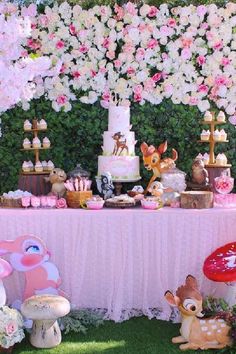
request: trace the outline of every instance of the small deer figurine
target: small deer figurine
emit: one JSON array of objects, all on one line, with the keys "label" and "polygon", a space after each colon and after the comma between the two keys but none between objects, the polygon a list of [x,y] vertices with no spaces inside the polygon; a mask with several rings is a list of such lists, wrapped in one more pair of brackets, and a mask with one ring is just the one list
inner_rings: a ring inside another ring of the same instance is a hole
[{"label": "small deer figurine", "polygon": [[180,350],[187,350],[191,349],[195,350],[200,349],[204,350],[209,349],[220,349],[225,347],[231,345],[231,340],[229,336],[230,326],[222,319],[216,317],[212,318],[200,319],[197,317],[203,317],[202,308],[202,297],[199,291],[197,281],[192,275],[188,275],[186,278],[185,284],[178,288],[175,295],[168,290],[165,294],[165,298],[171,306],[177,306],[182,316],[182,324],[180,330],[180,336],[172,338],[172,343],[185,343],[180,345]]},{"label": "small deer figurine", "polygon": [[127,151],[127,155],[128,153],[128,146],[126,144],[126,139],[123,139],[123,141],[120,139],[124,137],[125,136],[120,133],[122,132],[116,132],[112,137],[115,141],[115,147],[114,145],[113,155],[121,155],[121,154],[125,148]]},{"label": "small deer figurine", "polygon": [[162,159],[161,156],[167,149],[167,141],[163,142],[165,143],[160,144],[158,148],[156,148],[152,145],[148,146],[144,141],[141,145],[141,151],[143,155],[143,159],[144,165],[145,168],[150,171],[151,170],[153,171],[153,175],[149,182],[149,183],[144,193],[146,194],[154,181],[159,177],[162,175],[160,174],[167,171],[171,168],[175,168],[175,162],[178,158],[178,154],[176,150],[172,149],[173,154],[172,158],[166,158]]}]

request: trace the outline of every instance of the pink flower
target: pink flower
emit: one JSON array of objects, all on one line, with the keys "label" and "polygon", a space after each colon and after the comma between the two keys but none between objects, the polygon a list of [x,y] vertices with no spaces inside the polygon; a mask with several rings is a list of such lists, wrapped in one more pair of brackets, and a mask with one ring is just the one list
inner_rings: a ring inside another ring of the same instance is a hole
[{"label": "pink flower", "polygon": [[200,28],[205,30],[208,29],[209,26],[207,22],[203,22],[200,27]]},{"label": "pink flower", "polygon": [[63,95],[61,95],[57,97],[56,102],[60,105],[65,105],[66,104],[68,100],[67,96]]},{"label": "pink flower", "polygon": [[89,71],[91,72],[91,76],[94,77],[97,75],[96,71],[94,70]]},{"label": "pink flower", "polygon": [[31,17],[35,17],[37,14],[37,6],[35,4],[31,4],[27,7],[23,7],[21,11],[22,16],[24,17],[28,16]]},{"label": "pink flower", "polygon": [[27,46],[34,50],[36,50],[40,48],[40,44],[35,40],[31,39],[28,39],[27,42]]},{"label": "pink flower", "polygon": [[223,57],[221,61],[221,65],[226,66],[230,64],[231,62],[231,60],[229,58]]},{"label": "pink flower", "polygon": [[88,52],[88,47],[84,44],[82,44],[79,49],[80,52],[84,54]]},{"label": "pink flower", "polygon": [[60,70],[60,72],[61,74],[65,72],[67,68],[65,64],[62,64]]},{"label": "pink flower", "polygon": [[206,58],[205,57],[201,55],[202,56],[198,56],[196,60],[198,64],[202,66],[202,65],[206,63]]},{"label": "pink flower", "polygon": [[153,49],[158,45],[158,41],[157,40],[153,38],[154,39],[150,39],[147,44],[147,46],[149,49]]},{"label": "pink flower", "polygon": [[56,203],[56,208],[67,208],[67,206],[66,199],[62,198],[61,198],[57,200]]},{"label": "pink flower", "polygon": [[159,11],[155,6],[150,6],[150,11],[149,9],[148,16],[151,17],[155,17]]},{"label": "pink flower", "polygon": [[9,336],[14,334],[17,330],[17,326],[16,323],[12,322],[10,322],[10,324],[9,322],[5,328],[5,331],[8,336],[9,334]]},{"label": "pink flower", "polygon": [[191,58],[192,54],[191,50],[188,48],[183,48],[181,52],[181,57],[185,60],[189,60]]},{"label": "pink flower", "polygon": [[168,54],[164,52],[164,54],[163,52],[161,56],[163,60],[167,60],[169,58]]},{"label": "pink flower", "polygon": [[134,100],[135,102],[139,102],[142,101],[142,95],[139,93],[135,93],[134,96]]},{"label": "pink flower", "polygon": [[143,89],[142,85],[138,85],[134,86],[133,90],[135,94],[141,94],[143,90]]},{"label": "pink flower", "polygon": [[58,42],[57,40],[56,47],[57,49],[61,49],[64,48],[65,44],[64,45],[64,41],[60,40]]},{"label": "pink flower", "polygon": [[115,52],[113,51],[109,51],[106,53],[106,57],[111,60],[113,60],[115,57]]},{"label": "pink flower", "polygon": [[207,30],[206,35],[208,41],[212,41],[214,38],[214,36],[212,32],[208,31]]},{"label": "pink flower", "polygon": [[181,40],[183,48],[189,48],[193,42],[194,41],[190,38],[186,38],[182,37]]},{"label": "pink flower", "polygon": [[174,18],[170,18],[167,20],[167,24],[168,26],[173,28],[176,27],[176,20]]},{"label": "pink flower", "polygon": [[155,86],[155,84],[154,80],[150,79],[149,79],[145,81],[144,84],[144,90],[148,92],[152,91]]},{"label": "pink flower", "polygon": [[107,102],[110,100],[110,95],[109,91],[104,91],[103,96],[102,94],[102,99]]},{"label": "pink flower", "polygon": [[103,47],[107,49],[109,47],[110,43],[110,39],[109,38],[105,38],[102,44]]},{"label": "pink flower", "polygon": [[162,77],[162,73],[160,72],[158,73],[157,73],[152,76],[152,80],[155,82],[156,82],[160,81]]},{"label": "pink flower", "polygon": [[115,68],[120,68],[122,64],[121,60],[118,59],[114,61],[114,64]]},{"label": "pink flower", "polygon": [[136,71],[133,67],[129,67],[127,70],[127,74],[129,75],[133,75]]},{"label": "pink flower", "polygon": [[72,71],[72,75],[74,78],[78,78],[82,76],[81,75],[79,71],[74,71],[73,73]]},{"label": "pink flower", "polygon": [[116,14],[116,17],[115,18],[119,21],[123,19],[124,15],[124,9],[118,5],[116,4],[115,3],[114,10]]},{"label": "pink flower", "polygon": [[74,25],[72,24],[70,24],[69,29],[70,33],[73,35],[77,34],[76,33],[76,29]]},{"label": "pink flower", "polygon": [[200,92],[207,93],[209,88],[208,87],[206,84],[200,84],[198,87],[198,91]]},{"label": "pink flower", "polygon": [[37,24],[33,23],[31,23],[31,29],[36,29],[37,28]]},{"label": "pink flower", "polygon": [[107,16],[108,14],[108,8],[105,6],[100,6],[100,14],[103,16]]},{"label": "pink flower", "polygon": [[143,48],[138,48],[136,52],[136,57],[135,57],[137,61],[142,61],[145,55],[145,49]]},{"label": "pink flower", "polygon": [[137,9],[135,5],[133,3],[129,2],[125,5],[125,9],[130,15],[135,16],[137,15]]},{"label": "pink flower", "polygon": [[55,38],[55,33],[50,33],[48,36],[48,37],[50,40]]},{"label": "pink flower", "polygon": [[162,36],[168,36],[170,35],[172,30],[171,29],[171,28],[165,25],[160,27],[160,32]]},{"label": "pink flower", "polygon": [[99,72],[103,74],[104,74],[108,71],[107,70],[105,67],[101,67],[100,69],[99,67]]},{"label": "pink flower", "polygon": [[196,97],[190,97],[189,101],[189,105],[193,105],[191,106],[196,105],[198,104],[198,98]]},{"label": "pink flower", "polygon": [[203,17],[207,12],[207,7],[203,5],[199,5],[197,8],[197,12],[198,16],[199,16]]},{"label": "pink flower", "polygon": [[223,75],[218,75],[215,79],[215,84],[219,86],[223,85],[227,85],[229,82],[228,78]]},{"label": "pink flower", "polygon": [[48,25],[49,21],[47,16],[45,15],[40,15],[39,18],[39,24],[44,27],[46,27]]},{"label": "pink flower", "polygon": [[219,41],[215,42],[213,46],[214,49],[217,50],[221,50],[223,47],[223,43],[220,39]]}]

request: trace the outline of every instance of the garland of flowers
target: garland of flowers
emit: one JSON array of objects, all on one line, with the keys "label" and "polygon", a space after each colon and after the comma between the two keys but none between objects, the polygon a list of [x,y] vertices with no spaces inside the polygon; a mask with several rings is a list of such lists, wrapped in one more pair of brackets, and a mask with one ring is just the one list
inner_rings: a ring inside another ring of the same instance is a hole
[{"label": "garland of flowers", "polygon": [[[219,8],[215,5],[178,7],[170,9],[163,3],[159,8],[145,4],[139,7],[129,2],[122,7],[117,5],[112,8],[108,6],[97,6],[85,11],[79,5],[71,6],[65,1],[60,6],[56,4],[51,8],[47,6],[42,14],[37,13],[37,7],[32,4],[21,9],[21,15],[29,17],[32,23],[32,34],[25,44],[24,57],[34,54],[47,56],[56,64],[60,59],[63,63],[58,76],[37,79],[35,97],[45,96],[51,101],[54,109],[67,111],[71,110],[71,102],[79,96],[82,102],[92,104],[100,99],[103,106],[107,106],[111,97],[118,97],[118,104],[128,104],[132,101],[142,104],[149,102],[159,104],[166,98],[171,98],[173,103],[197,106],[203,112],[209,109],[212,103],[233,117],[236,110],[236,37],[236,3],[229,3],[223,8]],[[23,108],[29,108],[26,103]]]}]

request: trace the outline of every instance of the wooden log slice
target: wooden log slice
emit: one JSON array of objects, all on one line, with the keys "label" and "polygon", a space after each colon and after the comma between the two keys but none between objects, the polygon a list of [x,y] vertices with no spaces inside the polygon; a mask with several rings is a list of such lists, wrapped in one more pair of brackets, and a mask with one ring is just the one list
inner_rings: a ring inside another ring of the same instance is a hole
[{"label": "wooden log slice", "polygon": [[198,209],[213,208],[214,201],[214,197],[212,192],[208,191],[190,191],[186,192],[182,192],[180,196],[180,202],[181,208],[190,209]]}]

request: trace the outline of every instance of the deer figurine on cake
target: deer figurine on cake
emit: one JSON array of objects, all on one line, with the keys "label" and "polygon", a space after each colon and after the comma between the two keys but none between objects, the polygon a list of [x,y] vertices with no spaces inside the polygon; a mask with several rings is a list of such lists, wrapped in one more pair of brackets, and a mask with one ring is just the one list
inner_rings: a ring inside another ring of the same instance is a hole
[{"label": "deer figurine on cake", "polygon": [[209,349],[220,349],[231,345],[231,340],[229,333],[231,328],[224,320],[217,317],[203,319],[199,319],[199,317],[203,317],[202,308],[202,297],[200,293],[196,279],[192,275],[188,275],[186,278],[185,284],[179,287],[176,292],[176,295],[169,291],[165,292],[165,298],[171,306],[177,306],[182,316],[182,324],[180,330],[180,336],[172,338],[172,343],[182,343],[179,348],[182,350],[190,350],[188,349],[196,350],[200,349],[204,350]]}]

